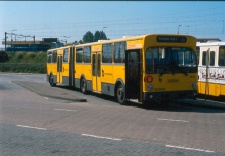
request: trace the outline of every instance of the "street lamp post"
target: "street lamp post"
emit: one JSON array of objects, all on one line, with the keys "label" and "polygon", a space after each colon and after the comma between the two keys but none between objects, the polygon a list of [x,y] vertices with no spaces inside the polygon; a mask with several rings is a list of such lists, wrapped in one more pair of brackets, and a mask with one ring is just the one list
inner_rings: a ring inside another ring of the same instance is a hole
[{"label": "street lamp post", "polygon": [[102,34],[101,39],[103,39],[103,29],[108,27],[103,27],[102,30]]},{"label": "street lamp post", "polygon": [[67,45],[67,38],[71,38],[67,36],[62,36],[65,37],[65,42]]},{"label": "street lamp post", "polygon": [[179,27],[183,25],[178,25],[178,30],[177,34],[179,34]]},{"label": "street lamp post", "polygon": [[[178,30],[177,34],[179,34],[179,27],[183,26],[182,25],[178,25]],[[184,27],[188,27],[190,26],[186,26]]]}]

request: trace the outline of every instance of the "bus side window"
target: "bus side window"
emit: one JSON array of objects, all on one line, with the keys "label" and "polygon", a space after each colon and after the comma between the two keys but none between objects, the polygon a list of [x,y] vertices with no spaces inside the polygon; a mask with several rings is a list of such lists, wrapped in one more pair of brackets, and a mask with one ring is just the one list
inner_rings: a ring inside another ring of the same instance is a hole
[{"label": "bus side window", "polygon": [[55,51],[57,50],[53,51],[52,58],[52,63],[56,63],[57,61],[57,51]]},{"label": "bus side window", "polygon": [[124,42],[117,42],[119,43],[114,43],[114,63],[124,63],[125,61],[125,55],[126,43]]},{"label": "bus side window", "polygon": [[103,44],[102,47],[102,63],[112,63],[112,44]]},{"label": "bus side window", "polygon": [[223,59],[219,59],[219,66],[225,66],[225,60]]},{"label": "bus side window", "polygon": [[51,63],[52,61],[52,52],[49,52],[48,54],[47,63]]}]

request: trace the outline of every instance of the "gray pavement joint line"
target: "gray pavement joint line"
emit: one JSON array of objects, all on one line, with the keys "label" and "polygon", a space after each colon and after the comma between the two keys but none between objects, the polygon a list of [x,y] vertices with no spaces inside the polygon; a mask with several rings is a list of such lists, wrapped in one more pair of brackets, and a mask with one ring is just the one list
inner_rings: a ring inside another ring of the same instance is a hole
[{"label": "gray pavement joint line", "polygon": [[53,109],[56,111],[60,111],[73,112],[77,112],[77,110],[73,110],[63,109]]},{"label": "gray pavement joint line", "polygon": [[179,146],[170,145],[166,145],[166,147],[174,148],[183,149],[196,151],[200,151],[208,153],[215,153],[215,151],[205,150],[201,149],[191,148]]},{"label": "gray pavement joint line", "polygon": [[83,136],[87,136],[97,138],[111,140],[118,141],[122,141],[122,139],[114,138],[106,137],[94,135],[88,134],[80,134]]},{"label": "gray pavement joint line", "polygon": [[33,129],[43,130],[47,130],[48,129],[38,127],[34,127],[22,125],[15,125],[18,127],[28,128]]},{"label": "gray pavement joint line", "polygon": [[190,121],[182,120],[178,120],[170,119],[156,118],[157,120],[166,121],[171,121],[178,122],[182,122],[186,123]]}]

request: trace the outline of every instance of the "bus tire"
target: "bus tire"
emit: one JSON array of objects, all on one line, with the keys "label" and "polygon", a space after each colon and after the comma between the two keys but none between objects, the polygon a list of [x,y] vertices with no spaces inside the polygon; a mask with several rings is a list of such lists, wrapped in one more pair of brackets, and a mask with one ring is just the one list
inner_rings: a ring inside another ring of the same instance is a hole
[{"label": "bus tire", "polygon": [[118,103],[123,104],[125,104],[125,97],[124,86],[121,84],[119,84],[116,89],[116,98],[118,102]]},{"label": "bus tire", "polygon": [[82,93],[85,94],[87,93],[86,86],[86,80],[83,78],[82,77],[80,84],[80,88]]},{"label": "bus tire", "polygon": [[52,87],[55,87],[56,85],[56,83],[54,83],[54,79],[52,73],[49,78],[49,82]]}]

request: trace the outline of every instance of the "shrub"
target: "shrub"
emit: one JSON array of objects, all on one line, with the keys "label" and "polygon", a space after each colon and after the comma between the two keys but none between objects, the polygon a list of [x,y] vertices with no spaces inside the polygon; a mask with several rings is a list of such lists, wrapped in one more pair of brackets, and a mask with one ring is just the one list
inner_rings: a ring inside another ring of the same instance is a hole
[{"label": "shrub", "polygon": [[3,63],[8,61],[9,59],[8,54],[6,52],[2,51],[0,51],[0,62],[4,62]]},{"label": "shrub", "polygon": [[15,53],[15,62],[22,62],[23,58],[24,58],[25,54],[24,52],[19,52]]}]

